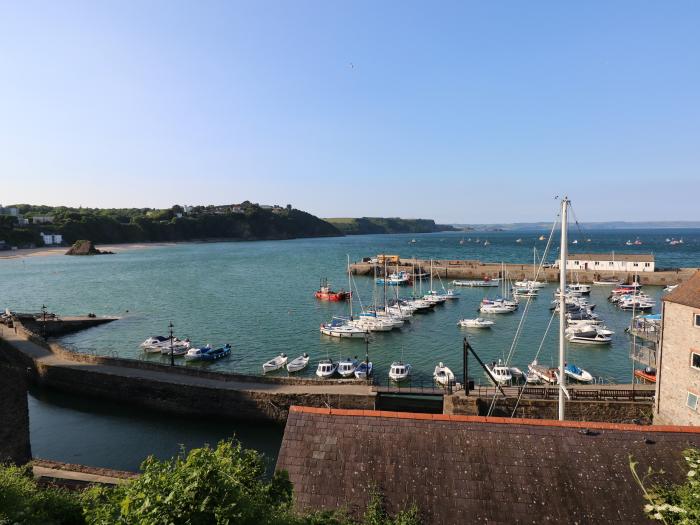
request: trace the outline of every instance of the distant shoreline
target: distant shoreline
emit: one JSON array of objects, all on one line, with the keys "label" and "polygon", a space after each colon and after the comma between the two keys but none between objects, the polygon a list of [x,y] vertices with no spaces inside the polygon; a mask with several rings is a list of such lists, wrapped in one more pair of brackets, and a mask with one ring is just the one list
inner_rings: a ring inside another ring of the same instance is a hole
[{"label": "distant shoreline", "polygon": [[[60,255],[64,255],[71,246],[66,246],[46,247],[28,248],[13,250],[0,251],[0,260],[18,259],[30,257],[42,257]],[[172,246],[183,243],[169,242],[141,242],[139,243],[103,244],[98,245],[98,249],[101,247],[109,247],[108,249],[116,253],[132,250],[143,249],[158,247]]]}]

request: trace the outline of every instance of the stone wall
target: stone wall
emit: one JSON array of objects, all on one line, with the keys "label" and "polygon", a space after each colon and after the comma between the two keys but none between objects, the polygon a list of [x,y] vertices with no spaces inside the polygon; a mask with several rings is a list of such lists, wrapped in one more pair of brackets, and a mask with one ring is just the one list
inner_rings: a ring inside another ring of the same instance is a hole
[{"label": "stone wall", "polygon": [[[565,416],[567,421],[581,421],[619,423],[630,423],[634,421],[650,424],[652,418],[653,406],[650,401],[588,400],[573,400],[565,403]],[[558,403],[556,399],[546,400],[520,399],[514,417],[529,419],[551,419],[556,420],[558,416]],[[446,395],[445,405],[451,409],[450,414],[477,416],[487,416],[492,400],[475,396],[453,395],[448,404]],[[498,400],[491,415],[501,417],[511,417],[516,404],[516,398]]]},{"label": "stone wall", "polygon": [[691,368],[691,352],[700,353],[700,329],[694,326],[694,314],[700,314],[700,309],[664,301],[663,312],[663,326],[660,352],[658,352],[658,365],[657,401],[654,422],[658,424],[683,425],[700,425],[700,403],[695,411],[687,406],[688,391],[700,397],[700,370]]},{"label": "stone wall", "polygon": [[31,451],[29,435],[29,420],[27,398],[27,387],[23,370],[4,364],[0,363],[0,463],[9,462],[22,465],[31,459]]}]

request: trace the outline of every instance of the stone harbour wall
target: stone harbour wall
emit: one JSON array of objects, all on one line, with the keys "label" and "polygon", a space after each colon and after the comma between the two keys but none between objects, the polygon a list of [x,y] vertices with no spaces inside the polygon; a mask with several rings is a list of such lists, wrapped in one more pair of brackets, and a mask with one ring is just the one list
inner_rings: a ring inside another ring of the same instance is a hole
[{"label": "stone harbour wall", "polygon": [[31,459],[31,451],[29,433],[29,419],[27,399],[27,387],[24,370],[5,364],[0,363],[0,463],[24,464]]}]

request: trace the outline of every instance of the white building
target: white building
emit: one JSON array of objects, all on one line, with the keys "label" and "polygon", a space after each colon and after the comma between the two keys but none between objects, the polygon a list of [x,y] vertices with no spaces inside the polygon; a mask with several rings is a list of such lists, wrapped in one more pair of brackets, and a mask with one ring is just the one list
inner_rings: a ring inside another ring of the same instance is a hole
[{"label": "white building", "polygon": [[46,234],[42,232],[41,236],[45,245],[58,245],[62,244],[63,240],[61,234]]},{"label": "white building", "polygon": [[54,219],[54,217],[50,215],[46,215],[48,216],[36,216],[32,217],[32,220],[33,224],[45,224],[52,223]]},{"label": "white building", "polygon": [[[612,271],[638,273],[645,272],[653,272],[655,267],[654,254],[621,254],[613,252],[612,253],[592,254],[583,254],[569,253],[567,259],[567,270],[596,271]],[[558,259],[554,266],[559,267],[560,263]]]},{"label": "white building", "polygon": [[18,216],[19,212],[18,213],[18,208],[14,207],[2,207],[0,204],[0,215],[5,215]]}]

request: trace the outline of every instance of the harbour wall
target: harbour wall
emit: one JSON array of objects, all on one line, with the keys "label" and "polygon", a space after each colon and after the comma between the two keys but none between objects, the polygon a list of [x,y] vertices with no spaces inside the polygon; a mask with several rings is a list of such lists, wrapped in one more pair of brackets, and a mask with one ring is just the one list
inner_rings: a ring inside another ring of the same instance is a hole
[{"label": "harbour wall", "polygon": [[29,422],[26,378],[23,370],[0,362],[0,464],[4,463],[23,464],[31,460],[31,451],[29,435]]},{"label": "harbour wall", "polygon": [[[433,260],[433,276],[444,280],[496,278],[503,277],[504,269],[508,277],[513,280],[524,280],[532,278],[537,268],[530,264],[514,264],[486,263],[475,260]],[[675,270],[633,273],[629,272],[614,272],[599,270],[578,270],[574,273],[579,283],[591,283],[596,279],[615,276],[623,282],[632,283],[636,277],[642,285],[653,285],[664,286],[681,283],[689,279],[695,272],[696,268],[683,268]],[[383,265],[361,262],[354,262],[350,268],[352,273],[356,275],[374,275],[375,269],[379,276],[384,270]],[[398,269],[410,272],[415,268],[430,273],[430,260],[406,259],[400,261]],[[553,282],[559,282],[559,268],[544,268],[539,271],[538,279]],[[396,270],[396,265],[387,268],[387,272]]]}]

